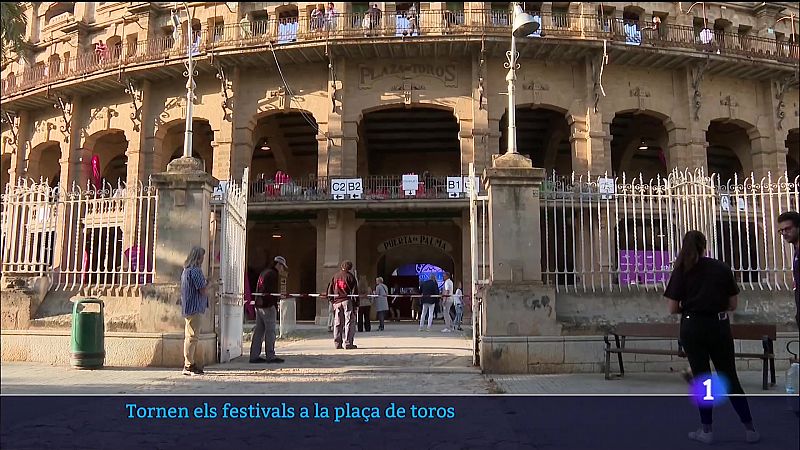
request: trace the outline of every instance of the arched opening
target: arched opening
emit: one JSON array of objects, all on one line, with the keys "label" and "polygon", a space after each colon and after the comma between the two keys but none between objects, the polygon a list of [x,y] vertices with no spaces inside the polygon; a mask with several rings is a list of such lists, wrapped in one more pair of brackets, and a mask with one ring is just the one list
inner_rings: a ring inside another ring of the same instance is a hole
[{"label": "arched opening", "polygon": [[10,154],[3,154],[0,158],[0,194],[5,193],[6,186],[7,186],[10,180],[10,174],[11,164],[12,158]]},{"label": "arched opening", "polygon": [[64,15],[74,15],[75,2],[56,2],[51,5],[48,9],[45,14],[45,22],[48,23],[56,19],[60,19]]},{"label": "arched opening", "polygon": [[[318,126],[314,118],[307,111],[289,111],[269,114],[258,119],[253,130],[253,147],[250,166],[252,192],[260,192],[267,190],[275,194],[281,191],[275,183],[290,183],[294,180],[306,179],[311,180],[317,176],[318,154]],[[263,183],[264,187],[259,187],[258,183]],[[289,176],[287,180],[281,173]]]},{"label": "arched opening", "polygon": [[786,141],[787,153],[787,159],[786,163],[787,167],[787,173],[789,180],[794,180],[798,177],[800,177],[800,129],[796,128],[789,131]]},{"label": "arched opening", "polygon": [[297,5],[286,5],[276,8],[276,13],[278,17],[278,43],[283,43],[292,42],[297,41],[299,12]]},{"label": "arched opening", "polygon": [[706,137],[708,143],[707,152],[707,161],[709,174],[717,174],[720,183],[725,184],[736,177],[740,180],[751,171],[752,166],[749,160],[751,152],[751,143],[747,131],[743,126],[733,122],[719,120],[710,122]]},{"label": "arched opening", "polygon": [[[112,130],[98,132],[86,139],[85,148],[91,153],[92,163],[90,167],[89,179],[93,181],[98,187],[103,184],[109,184],[115,186],[126,181],[127,177],[127,159],[126,152],[128,148],[128,142],[123,130]],[[95,179],[99,176],[99,180]],[[101,184],[97,184],[98,180]]]},{"label": "arched opening", "polygon": [[37,181],[41,179],[47,180],[50,186],[55,186],[59,183],[61,166],[60,164],[61,152],[59,143],[54,141],[49,141],[40,144],[30,150],[26,173],[27,177]]},{"label": "arched opening", "polygon": [[611,125],[612,140],[611,145],[612,170],[615,176],[620,176],[624,173],[627,179],[637,177],[641,174],[644,180],[649,180],[661,175],[662,177],[668,174],[668,167],[667,151],[668,135],[662,120],[649,114],[640,114],[629,112],[616,113]]},{"label": "arched opening", "polygon": [[[165,171],[169,162],[182,156],[185,136],[185,121],[177,120],[170,125],[166,125],[156,133],[156,160],[160,162],[155,165],[156,171]],[[213,148],[211,144],[214,138],[214,133],[208,120],[194,118],[192,125],[193,130],[192,137],[192,156],[201,160],[204,164],[204,170],[210,174],[213,168]]]},{"label": "arched opening", "polygon": [[[265,216],[252,216],[247,218],[258,223],[248,231],[247,254],[247,282],[251,289],[255,290],[259,274],[278,255],[286,258],[288,266],[288,274],[286,280],[286,293],[310,293],[317,292],[316,229],[307,221],[282,220],[273,216],[271,221]],[[298,320],[314,320],[316,313],[316,301],[311,297],[298,297],[296,304]]]},{"label": "arched opening", "polygon": [[[561,175],[570,175],[572,171],[572,152],[569,137],[570,131],[565,112],[531,105],[532,106],[517,106],[516,111],[517,148],[519,153],[527,156],[532,160],[534,167],[543,167],[548,174],[554,172]],[[500,119],[500,154],[505,153],[508,146],[508,121],[507,112]]]},{"label": "arched opening", "polygon": [[394,107],[365,112],[359,126],[358,159],[358,175],[378,175],[427,174],[431,176],[461,175],[461,164],[458,121],[451,110],[425,106],[415,106],[410,108]]},{"label": "arched opening", "polygon": [[[419,285],[433,273],[441,289],[444,272],[455,273],[455,264],[452,257],[446,253],[433,247],[425,245],[404,245],[392,249],[381,255],[378,259],[376,270],[376,274],[382,278],[392,294],[407,295],[399,298],[391,305],[400,310],[400,318],[418,318],[418,299],[413,299],[410,295],[419,294]],[[369,279],[370,286],[374,286],[374,279]],[[437,318],[441,313],[437,311]],[[412,313],[417,308],[416,314]]]}]

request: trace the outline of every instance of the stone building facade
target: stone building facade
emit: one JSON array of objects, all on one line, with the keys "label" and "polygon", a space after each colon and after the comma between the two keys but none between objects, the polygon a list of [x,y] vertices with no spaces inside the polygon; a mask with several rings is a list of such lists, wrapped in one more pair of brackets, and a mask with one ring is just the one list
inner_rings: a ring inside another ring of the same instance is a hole
[{"label": "stone building facade", "polygon": [[[510,3],[489,2],[377,3],[380,14],[368,11],[368,3],[335,3],[335,14],[314,15],[316,2],[193,2],[180,12],[180,31],[173,28],[171,2],[42,2],[28,4],[25,54],[2,69],[2,186],[18,178],[47,179],[51,185],[88,184],[95,155],[102,178],[110,183],[144,183],[182,153],[187,102],[184,73],[187,50],[193,52],[197,70],[193,124],[193,154],[202,160],[206,171],[218,180],[239,180],[249,168],[248,266],[256,269],[277,254],[286,255],[292,270],[288,292],[320,292],[342,259],[352,259],[367,281],[407,264],[425,262],[448,270],[470,287],[469,209],[465,195],[448,196],[443,177],[466,176],[472,163],[479,174],[506,148],[507,107],[505,55],[510,41]],[[518,41],[516,115],[519,150],[551,176],[600,175],[653,178],[678,170],[701,168],[726,180],[753,174],[756,178],[800,172],[797,23],[785,18],[798,15],[795,3],[708,2],[683,12],[680,3],[527,2],[523,6],[543,24],[536,34]],[[365,187],[361,199],[334,200],[317,192],[326,180],[360,178]],[[308,300],[297,305],[300,319],[326,319],[325,303]],[[419,173],[421,186],[414,196],[402,195],[400,176]],[[275,180],[278,170],[303,189],[288,190]]]}]

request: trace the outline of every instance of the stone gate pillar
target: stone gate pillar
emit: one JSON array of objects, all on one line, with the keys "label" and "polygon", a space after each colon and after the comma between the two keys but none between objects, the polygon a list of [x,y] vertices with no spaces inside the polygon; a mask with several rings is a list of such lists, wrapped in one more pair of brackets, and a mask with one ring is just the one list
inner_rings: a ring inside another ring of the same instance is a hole
[{"label": "stone gate pillar", "polygon": [[481,367],[487,373],[528,373],[531,365],[556,362],[547,360],[548,355],[540,353],[534,344],[529,345],[528,338],[532,336],[561,336],[561,325],[556,321],[555,290],[543,285],[541,266],[541,241],[539,189],[545,174],[544,169],[532,167],[531,159],[518,154],[506,154],[493,159],[492,167],[484,172],[489,198],[489,238],[490,284],[484,291],[482,308]]},{"label": "stone gate pillar", "polygon": [[[161,333],[161,362],[161,366],[178,367],[183,365],[183,335],[185,326],[180,303],[180,280],[184,261],[193,246],[200,246],[206,249],[206,256],[202,269],[205,276],[209,275],[209,260],[214,256],[209,248],[211,221],[210,201],[215,180],[203,170],[202,162],[194,158],[178,158],[168,164],[167,172],[152,174],[152,182],[158,190],[155,263],[155,274],[153,283],[141,287],[141,308],[137,323],[137,332]],[[208,292],[210,307],[205,314],[197,350],[208,365],[216,360],[216,337],[214,333],[214,310],[216,299],[215,279],[212,283]]]}]

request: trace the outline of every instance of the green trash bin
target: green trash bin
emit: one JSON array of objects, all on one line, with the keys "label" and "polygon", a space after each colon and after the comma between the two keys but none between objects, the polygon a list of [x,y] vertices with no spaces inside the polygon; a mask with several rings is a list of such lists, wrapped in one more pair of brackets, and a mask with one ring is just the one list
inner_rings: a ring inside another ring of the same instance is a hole
[{"label": "green trash bin", "polygon": [[[102,300],[95,298],[86,298],[76,301],[73,307],[71,335],[71,367],[81,369],[95,369],[103,367],[105,355],[104,342],[104,316],[103,311],[104,305]],[[87,311],[87,305],[99,305],[99,311]]]}]

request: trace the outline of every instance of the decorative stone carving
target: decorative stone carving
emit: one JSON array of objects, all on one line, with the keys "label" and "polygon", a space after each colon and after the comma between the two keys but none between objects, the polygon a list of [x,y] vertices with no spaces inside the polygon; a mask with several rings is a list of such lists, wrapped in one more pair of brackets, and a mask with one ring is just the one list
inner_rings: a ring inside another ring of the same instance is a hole
[{"label": "decorative stone carving", "polygon": [[232,89],[232,85],[225,72],[223,64],[216,63],[215,66],[217,70],[216,78],[220,80],[221,86],[221,92],[223,96],[223,100],[221,104],[223,111],[223,119],[227,121],[232,121],[233,101],[229,94],[229,89]]},{"label": "decorative stone carving", "polygon": [[134,78],[126,78],[126,84],[125,93],[131,97],[132,106],[134,111],[131,113],[130,118],[132,122],[134,131],[140,131],[142,107],[141,102],[142,102],[143,92],[136,84]]},{"label": "decorative stone carving", "polygon": [[0,117],[0,121],[1,123],[9,125],[10,129],[13,139],[13,143],[18,142],[19,120],[15,113],[7,111],[3,113]]},{"label": "decorative stone carving", "polygon": [[[797,85],[798,81],[798,77],[796,73],[786,77],[782,81],[774,81],[776,94],[775,97],[776,101],[776,110],[777,128],[782,130],[782,123],[785,117],[784,106],[785,108],[784,95],[790,86]],[[795,110],[795,116],[797,116],[797,110]]]},{"label": "decorative stone carving", "polygon": [[728,114],[729,118],[736,118],[736,109],[739,105],[735,98],[735,97],[728,95],[720,99],[720,105],[728,108]]},{"label": "decorative stone carving", "polygon": [[391,77],[404,79],[409,78],[418,79],[422,77],[428,77],[438,79],[447,87],[458,87],[458,69],[455,63],[444,62],[446,63],[411,63],[407,64],[391,63],[380,65],[359,65],[359,89],[371,89],[375,82]]},{"label": "decorative stone carving", "polygon": [[700,90],[703,79],[708,67],[710,60],[708,57],[704,63],[697,66],[691,70],[692,80],[692,87],[694,91],[693,95],[694,101],[693,105],[694,111],[694,119],[695,121],[699,120],[699,112],[702,105],[700,98],[701,98],[701,92]]}]

